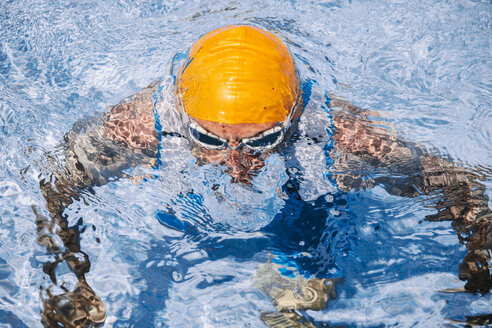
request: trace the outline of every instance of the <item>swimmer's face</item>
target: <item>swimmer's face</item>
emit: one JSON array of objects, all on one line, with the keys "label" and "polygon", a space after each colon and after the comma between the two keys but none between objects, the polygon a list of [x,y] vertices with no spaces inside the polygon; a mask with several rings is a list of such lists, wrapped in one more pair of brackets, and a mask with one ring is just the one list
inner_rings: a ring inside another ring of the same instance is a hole
[{"label": "swimmer's face", "polygon": [[194,118],[195,121],[203,128],[212,134],[226,140],[229,146],[224,149],[208,149],[195,144],[193,148],[193,154],[197,157],[199,161],[205,164],[210,163],[217,163],[226,167],[226,171],[232,178],[234,182],[239,182],[248,183],[251,179],[253,174],[264,166],[264,161],[268,156],[268,152],[260,152],[252,150],[246,147],[239,147],[242,140],[256,136],[280,124],[276,122],[263,123],[222,124]]},{"label": "swimmer's face", "polygon": [[259,28],[245,25],[232,25],[217,29],[203,36],[191,48],[187,59],[180,68],[176,77],[175,91],[177,107],[186,118],[183,122],[192,146],[193,154],[203,163],[218,163],[225,166],[228,173],[235,181],[248,182],[256,170],[262,167],[269,152],[283,141],[288,131],[292,114],[300,96],[300,83],[292,56],[284,43],[274,35]]}]

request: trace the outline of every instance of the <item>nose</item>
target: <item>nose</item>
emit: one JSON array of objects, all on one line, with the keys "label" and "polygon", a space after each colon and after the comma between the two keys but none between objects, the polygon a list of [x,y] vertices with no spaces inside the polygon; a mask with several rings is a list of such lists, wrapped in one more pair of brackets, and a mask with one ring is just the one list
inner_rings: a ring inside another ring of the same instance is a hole
[{"label": "nose", "polygon": [[230,149],[228,152],[228,154],[226,162],[227,166],[232,169],[238,169],[242,167],[243,166],[241,162],[242,162],[242,157],[240,151],[240,150],[235,149],[237,150]]},{"label": "nose", "polygon": [[225,163],[227,167],[227,174],[232,178],[234,182],[245,182],[249,180],[250,169],[244,161],[243,154],[241,154],[241,150],[236,150],[230,149]]},{"label": "nose", "polygon": [[245,168],[244,163],[242,163],[243,159],[242,152],[241,154],[241,149],[238,148],[240,144],[237,140],[230,140],[228,141],[229,149],[228,147],[227,165],[231,169],[235,171],[240,169],[244,169]]},{"label": "nose", "polygon": [[239,147],[240,143],[236,140],[232,140],[228,141],[228,144],[230,148],[234,151]]}]

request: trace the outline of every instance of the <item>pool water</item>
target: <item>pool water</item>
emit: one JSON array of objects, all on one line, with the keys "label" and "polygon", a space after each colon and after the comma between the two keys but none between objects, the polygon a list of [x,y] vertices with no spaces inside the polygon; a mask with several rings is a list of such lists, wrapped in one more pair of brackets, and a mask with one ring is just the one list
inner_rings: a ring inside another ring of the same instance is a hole
[{"label": "pool water", "polygon": [[265,327],[260,314],[276,311],[271,299],[258,286],[259,273],[269,262],[286,277],[327,278],[334,279],[337,297],[329,300],[327,309],[301,311],[300,315],[315,326],[419,327],[440,326],[464,326],[467,317],[492,314],[491,294],[443,293],[443,289],[463,287],[458,277],[460,264],[467,252],[449,223],[423,220],[436,212],[431,195],[408,198],[390,195],[381,187],[341,193],[332,182],[330,152],[333,121],[327,103],[334,94],[376,114],[381,126],[391,126],[403,139],[414,142],[477,173],[486,188],[485,195],[492,197],[492,69],[492,3],[485,1],[157,1],[75,1],[20,0],[0,2],[0,327],[40,327],[46,289],[58,295],[78,283],[65,262],[56,267],[58,286],[54,286],[42,265],[54,258],[39,242],[33,206],[42,216],[49,216],[39,184],[60,166],[59,144],[76,122],[100,115],[110,106],[157,80],[162,80],[162,106],[171,105],[172,68],[200,36],[222,25],[249,24],[271,31],[288,45],[298,66],[307,100],[297,133],[285,148],[271,156],[249,186],[232,182],[219,165],[197,165],[185,139],[170,137],[160,150],[160,165],[152,169],[134,167],[128,173],[145,179],[115,179],[84,194],[64,211],[69,225],[79,230],[81,249],[89,255],[91,266],[86,282],[104,302],[107,315],[104,327]]}]

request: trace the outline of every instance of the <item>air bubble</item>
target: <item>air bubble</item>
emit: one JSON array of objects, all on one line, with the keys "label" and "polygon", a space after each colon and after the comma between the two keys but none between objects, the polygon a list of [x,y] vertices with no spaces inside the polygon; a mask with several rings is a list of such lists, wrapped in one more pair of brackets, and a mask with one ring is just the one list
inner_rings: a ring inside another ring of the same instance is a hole
[{"label": "air bubble", "polygon": [[176,282],[178,282],[182,281],[183,277],[182,274],[176,271],[173,271],[172,275],[172,279]]}]

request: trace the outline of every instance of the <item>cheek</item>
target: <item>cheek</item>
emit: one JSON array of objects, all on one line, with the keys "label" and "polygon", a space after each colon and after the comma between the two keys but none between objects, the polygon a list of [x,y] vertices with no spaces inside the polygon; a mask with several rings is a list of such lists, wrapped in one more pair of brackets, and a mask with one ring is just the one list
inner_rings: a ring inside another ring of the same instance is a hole
[{"label": "cheek", "polygon": [[198,147],[193,147],[192,151],[191,149],[192,154],[196,157],[200,164],[207,164],[211,163],[218,162],[220,163],[225,161],[227,157],[227,152],[222,150],[210,150],[200,147],[196,146]]}]

